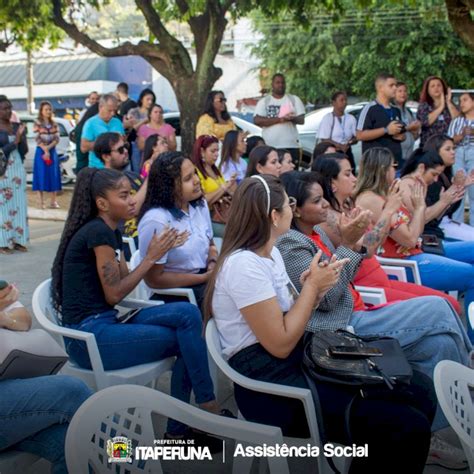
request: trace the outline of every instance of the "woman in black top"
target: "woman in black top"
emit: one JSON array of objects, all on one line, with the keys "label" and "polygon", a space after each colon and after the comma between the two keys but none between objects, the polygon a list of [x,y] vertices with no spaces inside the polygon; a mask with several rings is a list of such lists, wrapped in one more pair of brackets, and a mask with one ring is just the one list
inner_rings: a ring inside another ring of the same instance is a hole
[{"label": "woman in black top", "polygon": [[[202,335],[202,321],[199,309],[189,303],[175,303],[142,309],[124,322],[115,308],[136,286],[161,257],[171,248],[183,244],[183,236],[170,226],[152,238],[146,256],[134,271],[129,273],[122,250],[122,240],[118,225],[121,220],[129,219],[135,212],[135,204],[130,192],[130,181],[120,172],[115,170],[86,168],[79,173],[69,213],[52,270],[52,296],[55,309],[61,314],[63,325],[94,334],[105,370],[114,370],[155,361],[172,356],[177,356],[171,380],[171,395],[189,403],[191,387],[200,407],[212,412],[218,411],[208,367],[206,347]],[[85,344],[75,340],[66,340],[66,348],[70,356],[80,367],[91,368]],[[169,419],[168,428],[168,437],[182,437],[188,434],[184,425]]]}]

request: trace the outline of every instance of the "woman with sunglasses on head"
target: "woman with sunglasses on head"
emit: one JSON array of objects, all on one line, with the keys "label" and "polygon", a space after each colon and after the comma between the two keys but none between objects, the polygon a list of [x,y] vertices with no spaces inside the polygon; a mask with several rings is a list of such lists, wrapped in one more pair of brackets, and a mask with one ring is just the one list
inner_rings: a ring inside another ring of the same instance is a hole
[{"label": "woman with sunglasses on head", "polygon": [[219,169],[226,180],[230,180],[233,176],[238,186],[245,177],[247,169],[247,162],[242,157],[245,153],[247,149],[247,145],[245,139],[245,133],[235,130],[231,130],[226,133],[222,147],[221,158],[219,165]]},{"label": "woman with sunglasses on head", "polygon": [[[474,241],[474,227],[464,223],[463,220],[464,209],[463,202],[463,194],[466,190],[470,190],[474,185],[474,174],[468,175],[463,170],[459,169],[454,173],[456,150],[453,139],[447,135],[437,134],[429,138],[425,144],[423,150],[437,153],[442,160],[445,167],[443,172],[439,175],[438,180],[428,186],[426,200],[427,206],[444,203],[441,210],[443,212],[427,223],[424,232],[429,234],[433,234],[442,239],[458,240],[463,241]],[[457,220],[459,213],[461,216],[461,221]],[[461,198],[456,201],[456,197]]]},{"label": "woman with sunglasses on head", "polygon": [[176,131],[170,124],[166,123],[163,117],[163,108],[158,104],[153,104],[148,111],[148,122],[143,124],[138,128],[137,135],[137,144],[139,149],[143,152],[144,150],[146,139],[150,136],[155,135],[159,135],[163,137],[167,140],[170,151],[175,151],[177,146],[176,139]]},{"label": "woman with sunglasses on head", "polygon": [[[52,296],[54,307],[61,315],[62,324],[73,329],[94,333],[105,370],[116,370],[156,361],[173,356],[177,357],[172,374],[171,395],[183,401],[189,402],[192,389],[201,408],[216,413],[217,405],[209,372],[205,343],[202,337],[202,321],[199,309],[190,303],[177,303],[154,306],[121,316],[116,307],[138,284],[152,267],[171,249],[182,243],[178,230],[168,227],[152,235],[141,262],[134,271],[129,272],[123,253],[121,235],[117,228],[120,222],[133,217],[135,210],[128,179],[117,170],[86,168],[79,173],[70,208],[52,270]],[[66,339],[66,349],[72,360],[81,367],[91,370],[87,348],[84,342]],[[184,425],[169,419],[167,438],[178,438],[195,437]]]},{"label": "woman with sunglasses on head", "polygon": [[226,103],[227,100],[222,91],[214,90],[209,93],[205,103],[204,112],[199,118],[196,128],[196,138],[202,135],[212,135],[218,138],[222,143],[226,134],[229,130],[236,130],[236,126],[227,110]]},{"label": "woman with sunglasses on head", "polygon": [[[213,233],[208,204],[204,197],[195,167],[190,159],[177,152],[167,152],[154,162],[150,170],[147,193],[140,213],[138,229],[140,256],[144,258],[155,233],[160,233],[166,228],[170,227],[178,231],[183,240],[183,244],[166,252],[145,275],[145,282],[151,288],[191,288],[200,307],[202,303],[205,286],[216,263],[217,249],[213,240]],[[178,301],[181,297],[165,297],[161,294],[159,298],[168,301]]]},{"label": "woman with sunglasses on head", "polygon": [[262,145],[253,149],[249,157],[249,161],[247,169],[247,177],[249,177],[260,174],[268,174],[276,177],[280,176],[282,166],[279,160],[278,154],[276,149],[267,145]]},{"label": "woman with sunglasses on head", "polygon": [[[367,248],[368,252],[367,258],[363,259],[354,278],[355,285],[379,288],[383,288],[388,302],[405,300],[420,296],[440,296],[448,300],[460,315],[462,310],[456,299],[440,291],[419,285],[389,279],[375,255],[389,234],[392,219],[402,204],[402,196],[397,182],[393,182],[387,196],[387,200],[378,220],[364,236],[364,244]],[[319,172],[324,179],[323,193],[325,198],[330,204],[326,221],[320,224],[320,228],[324,230],[335,247],[339,246],[341,242],[340,221],[343,215],[351,212],[354,208],[354,203],[352,198],[356,184],[356,180],[352,173],[349,162],[343,154],[328,154],[323,156],[313,164],[312,170]],[[378,176],[378,181],[384,181],[385,174],[395,175],[396,164],[391,153],[387,149],[377,148],[369,152],[376,162],[380,161],[384,164]]]},{"label": "woman with sunglasses on head", "polygon": [[[308,269],[314,257],[321,250],[323,254],[323,259],[330,259],[335,255],[339,258],[348,258],[349,262],[342,269],[339,281],[326,294],[314,310],[306,327],[306,331],[315,332],[326,329],[335,330],[351,327],[358,336],[386,336],[398,339],[412,368],[432,378],[434,368],[439,361],[447,359],[466,364],[471,347],[461,323],[449,304],[439,297],[423,297],[367,309],[361,297],[351,284],[360,263],[367,253],[365,248],[360,246],[358,240],[366,227],[358,225],[365,222],[360,215],[340,227],[342,240],[341,245],[335,248],[325,233],[318,225],[326,220],[329,204],[324,198],[323,193],[324,179],[313,173],[290,172],[282,176],[288,195],[297,199],[291,230],[279,238],[276,243],[283,259],[290,279],[297,289],[302,288],[298,277]],[[433,432],[448,425],[440,410],[433,424]],[[440,443],[438,436],[434,436],[431,445],[433,456]]]},{"label": "woman with sunglasses on head", "polygon": [[[215,320],[224,356],[232,368],[247,377],[261,381],[308,389],[308,383],[301,368],[302,362],[305,330],[313,312],[345,271],[347,260],[324,259],[319,251],[310,262],[306,271],[298,278],[299,296],[292,285],[275,242],[289,231],[292,219],[291,203],[278,178],[267,175],[256,175],[244,180],[234,195],[239,205],[232,206],[231,215],[220,255],[207,289],[205,309],[206,319],[211,317]],[[390,457],[392,473],[404,470],[422,473],[429,445],[430,427],[435,405],[433,389],[429,380],[421,373],[414,377],[417,383],[412,386],[413,394],[401,404],[387,400],[362,399],[352,406],[350,418],[351,441],[347,437],[345,414],[354,395],[353,389],[342,385],[315,381],[323,417],[324,429],[330,442],[369,444],[370,454],[369,458],[353,458],[350,469],[350,474],[376,472]],[[234,384],[235,396],[239,409],[247,420],[280,427],[284,436],[307,438],[309,434],[304,408],[299,401],[253,391]],[[406,456],[391,456],[391,451],[404,452]]]},{"label": "woman with sunglasses on head", "polygon": [[161,154],[169,151],[169,147],[167,139],[159,135],[151,135],[145,140],[145,144],[143,154],[140,176],[144,179],[148,176],[151,166],[157,157]]},{"label": "woman with sunglasses on head", "polygon": [[236,188],[236,174],[231,175],[227,181],[216,165],[219,154],[219,142],[216,137],[209,135],[202,135],[194,142],[192,160],[197,172],[205,198],[211,211],[211,217],[214,236],[218,237],[222,237],[225,229],[225,220],[221,214],[224,205],[228,207],[233,194]]}]

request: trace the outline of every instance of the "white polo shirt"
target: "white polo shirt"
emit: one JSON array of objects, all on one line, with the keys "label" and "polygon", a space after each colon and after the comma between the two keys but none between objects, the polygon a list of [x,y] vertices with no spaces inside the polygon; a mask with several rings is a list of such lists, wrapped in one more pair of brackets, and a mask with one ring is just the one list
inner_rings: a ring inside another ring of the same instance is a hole
[{"label": "white polo shirt", "polygon": [[229,358],[241,350],[258,342],[257,338],[242,315],[240,309],[274,297],[276,297],[283,314],[288,312],[294,303],[297,294],[288,277],[282,257],[278,249],[273,247],[270,258],[261,257],[254,252],[247,250],[239,250],[227,257],[218,274],[212,300],[212,308],[213,314],[219,334],[224,357]]},{"label": "white polo shirt", "polygon": [[323,140],[328,139],[340,144],[345,144],[349,142],[351,138],[355,137],[356,133],[356,128],[357,122],[354,116],[348,113],[339,118],[334,115],[332,111],[324,116],[320,124],[318,135],[319,140]]},{"label": "white polo shirt", "polygon": [[206,269],[209,250],[209,244],[213,237],[212,227],[208,205],[205,200],[201,200],[197,205],[189,204],[189,212],[177,211],[183,215],[177,219],[176,213],[164,208],[154,208],[147,211],[139,223],[138,231],[140,255],[141,259],[145,257],[151,240],[155,231],[158,236],[166,226],[175,228],[180,232],[186,230],[190,233],[188,240],[181,246],[172,249],[163,256],[156,264],[164,264],[164,271],[179,273],[197,273],[202,269]]}]

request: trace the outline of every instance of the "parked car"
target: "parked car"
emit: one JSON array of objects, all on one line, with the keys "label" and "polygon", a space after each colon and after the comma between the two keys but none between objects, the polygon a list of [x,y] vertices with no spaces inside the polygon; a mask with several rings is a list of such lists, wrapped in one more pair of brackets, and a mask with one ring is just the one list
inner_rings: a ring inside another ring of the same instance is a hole
[{"label": "parked car", "polygon": [[[70,121],[62,118],[54,118],[58,125],[60,136],[60,140],[56,148],[59,156],[62,176],[62,183],[67,184],[75,179],[75,175],[74,170],[76,163],[75,145],[70,141],[69,134],[75,125]],[[29,150],[25,158],[24,166],[27,174],[33,174],[34,159],[36,148],[36,136],[33,130],[34,121],[38,117],[31,115],[19,114],[19,118],[26,126],[27,132],[27,141]]]}]

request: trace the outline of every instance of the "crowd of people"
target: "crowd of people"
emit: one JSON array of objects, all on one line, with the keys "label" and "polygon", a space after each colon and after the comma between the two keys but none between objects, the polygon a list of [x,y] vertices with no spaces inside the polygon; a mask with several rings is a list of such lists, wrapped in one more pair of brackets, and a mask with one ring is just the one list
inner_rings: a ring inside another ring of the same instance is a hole
[{"label": "crowd of people", "polygon": [[[347,95],[341,90],[332,95],[333,111],[323,118],[310,169],[299,171],[300,150],[296,125],[304,122],[304,106],[298,97],[287,93],[283,74],[273,76],[271,93],[258,101],[254,122],[263,128],[262,137],[251,137],[237,128],[228,112],[223,91],[211,91],[196,127],[196,137],[191,157],[178,152],[175,129],[163,121],[163,110],[150,89],[143,90],[136,104],[128,95],[127,84],[119,84],[116,93],[90,97],[90,105],[75,128],[79,170],[70,208],[52,269],[52,301],[63,326],[94,333],[105,370],[113,370],[175,356],[170,394],[189,403],[192,390],[201,409],[232,416],[219,408],[209,372],[203,327],[211,317],[215,320],[223,352],[233,369],[256,380],[309,388],[301,366],[305,346],[314,332],[348,329],[359,335],[397,338],[414,372],[410,382],[390,392],[383,389],[353,404],[354,387],[316,381],[324,427],[330,439],[343,444],[370,444],[370,457],[354,459],[349,472],[410,472],[422,472],[426,462],[458,470],[467,466],[463,453],[441,439],[436,432],[448,424],[437,404],[432,379],[437,362],[448,359],[468,366],[474,340],[474,327],[465,329],[461,319],[474,297],[474,94],[461,94],[459,111],[452,101],[451,91],[440,77],[429,77],[424,84],[416,117],[407,106],[408,86],[387,73],[375,78],[376,99],[366,105],[357,120],[346,112]],[[0,95],[0,146],[8,160],[5,174],[0,179],[0,251],[26,250],[28,231],[26,219],[26,183],[20,156],[25,145],[23,125],[11,123],[11,103]],[[303,406],[293,400],[257,393],[235,385],[235,399],[247,420],[280,426],[284,435],[308,437]],[[57,131],[50,103],[43,102],[36,122],[37,144],[33,189],[40,191],[40,205],[44,207],[43,192],[51,192],[51,207],[57,207]],[[422,285],[388,279],[377,256],[417,261]],[[148,297],[167,303],[123,316],[116,307],[140,283],[146,286]],[[173,439],[197,438],[219,450],[220,442],[170,419],[165,437]],[[65,345],[70,358],[82,368],[91,368],[85,343],[69,339]],[[384,289],[388,304],[373,306],[365,303],[355,285]],[[155,295],[153,289],[187,288],[193,291],[197,307],[181,296]],[[15,287],[0,291],[0,310],[13,302]],[[14,445],[29,449],[9,433],[0,438],[0,450]],[[123,236],[134,238],[138,253],[132,257],[123,243]],[[355,164],[353,146],[361,140],[363,153],[360,163]],[[464,194],[469,195],[470,219],[464,223]],[[350,409],[350,437],[344,415]],[[456,290],[465,306],[447,292]],[[0,381],[0,393],[11,389]],[[219,252],[215,238],[223,239]],[[81,399],[89,396],[80,386]]]}]

